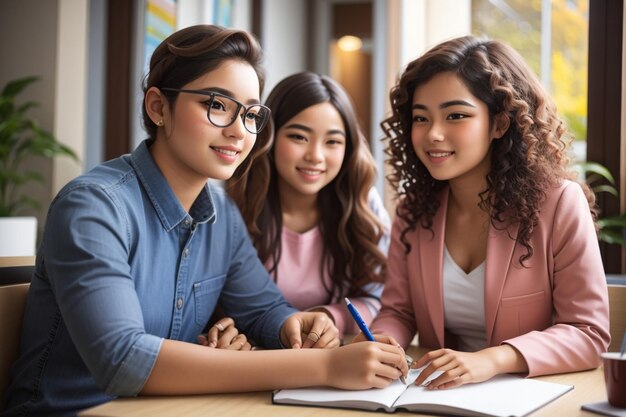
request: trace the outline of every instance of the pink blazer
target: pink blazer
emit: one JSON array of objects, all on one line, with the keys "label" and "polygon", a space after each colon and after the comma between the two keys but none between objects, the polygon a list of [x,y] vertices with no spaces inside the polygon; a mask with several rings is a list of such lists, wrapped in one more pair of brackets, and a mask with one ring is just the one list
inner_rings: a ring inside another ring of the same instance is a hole
[{"label": "pink blazer", "polygon": [[[610,341],[607,286],[595,230],[584,194],[580,185],[566,180],[559,188],[549,192],[532,235],[533,256],[525,261],[526,268],[520,265],[519,257],[526,252],[524,247],[515,244],[506,231],[490,226],[487,249],[484,291],[486,335],[489,347],[506,343],[515,347],[524,356],[529,368],[528,376],[575,371],[597,367],[600,362],[599,354],[607,349]],[[416,231],[407,233],[406,237],[412,249],[407,255],[399,237],[406,223],[397,217],[393,226],[387,266],[387,278],[382,298],[382,309],[371,326],[374,333],[392,335],[402,346],[407,346],[417,331],[420,346],[430,348],[453,347],[451,340],[445,340],[442,274],[445,223],[449,191],[443,190],[440,208],[433,220],[433,233],[418,226]],[[516,225],[508,227],[512,236],[516,235],[518,229]]]}]

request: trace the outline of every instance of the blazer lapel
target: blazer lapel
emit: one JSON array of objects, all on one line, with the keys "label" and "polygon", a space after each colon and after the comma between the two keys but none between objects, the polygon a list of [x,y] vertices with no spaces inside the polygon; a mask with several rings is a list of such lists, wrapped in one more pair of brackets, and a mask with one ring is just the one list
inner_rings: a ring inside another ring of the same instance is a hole
[{"label": "blazer lapel", "polygon": [[509,236],[517,237],[519,226],[517,223],[509,226],[507,230],[503,224],[498,224],[497,228],[492,225],[490,225],[487,249],[484,287],[485,321],[485,326],[487,343],[490,347],[497,313],[507,275],[511,265],[516,241]]},{"label": "blazer lapel", "polygon": [[440,346],[444,347],[444,313],[442,279],[442,275],[446,211],[447,213],[448,194],[449,190],[447,188],[441,191],[440,208],[433,219],[432,233],[418,225],[419,230],[420,260],[420,264],[424,294],[433,328]]}]

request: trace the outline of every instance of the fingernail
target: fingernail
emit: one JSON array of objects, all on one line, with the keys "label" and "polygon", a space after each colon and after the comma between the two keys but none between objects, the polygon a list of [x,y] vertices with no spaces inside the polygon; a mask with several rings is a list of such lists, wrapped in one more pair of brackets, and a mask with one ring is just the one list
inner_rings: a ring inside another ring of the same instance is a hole
[{"label": "fingernail", "polygon": [[218,330],[223,331],[224,331],[224,328],[222,324],[220,323],[216,323],[215,326]]}]

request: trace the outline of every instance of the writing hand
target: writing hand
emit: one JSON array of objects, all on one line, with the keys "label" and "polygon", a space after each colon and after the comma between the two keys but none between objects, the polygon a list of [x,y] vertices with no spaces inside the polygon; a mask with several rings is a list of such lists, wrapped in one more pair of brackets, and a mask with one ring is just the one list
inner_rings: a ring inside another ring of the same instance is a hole
[{"label": "writing hand", "polygon": [[202,334],[197,337],[197,342],[202,345],[213,348],[232,350],[251,350],[251,346],[246,337],[243,333],[239,333],[238,329],[235,327],[235,323],[233,319],[229,317],[224,317],[216,322],[208,331],[206,335]]},{"label": "writing hand", "polygon": [[280,334],[280,338],[283,345],[296,349],[301,348],[334,348],[340,345],[339,333],[332,321],[325,313],[313,312],[299,312],[289,317],[282,326]]},{"label": "writing hand", "polygon": [[361,343],[354,343],[329,351],[329,359],[327,364],[329,384],[335,387],[345,389],[358,389],[383,388],[409,371],[405,360],[404,351],[397,346],[384,343],[366,341]]},{"label": "writing hand", "polygon": [[[382,343],[388,344],[399,348],[402,352],[405,358],[405,362],[406,366],[403,371],[403,376],[406,378],[408,370],[408,366],[411,364],[412,360],[408,355],[407,357],[404,350],[400,345],[393,337],[384,335],[373,335],[376,341]],[[364,334],[361,332],[352,339],[351,343],[363,342],[368,340]],[[402,382],[405,383],[405,379],[403,377]]]}]

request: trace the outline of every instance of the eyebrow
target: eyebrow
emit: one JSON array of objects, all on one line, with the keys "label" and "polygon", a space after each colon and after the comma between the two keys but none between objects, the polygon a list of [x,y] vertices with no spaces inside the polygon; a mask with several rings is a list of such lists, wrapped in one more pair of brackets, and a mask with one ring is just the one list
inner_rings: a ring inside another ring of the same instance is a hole
[{"label": "eyebrow", "polygon": [[[440,104],[438,107],[441,109],[457,105],[466,106],[474,108],[477,107],[472,104],[464,100],[452,100]],[[422,104],[413,104],[412,108],[414,109],[418,109],[427,110],[426,106]]]},{"label": "eyebrow", "polygon": [[[201,91],[205,91],[208,93],[214,92],[219,93],[225,95],[229,97],[235,98],[233,92],[229,90],[223,88],[217,87],[209,87],[201,89]],[[246,104],[260,104],[260,101],[255,99],[251,99],[246,102]]]},{"label": "eyebrow", "polygon": [[[313,129],[307,126],[301,124],[295,123],[291,123],[293,124],[285,125],[284,128],[298,129],[303,130],[309,133],[313,133]],[[346,135],[344,131],[337,129],[332,129],[328,131],[327,130],[326,134],[338,134],[343,136],[346,137]]]}]

